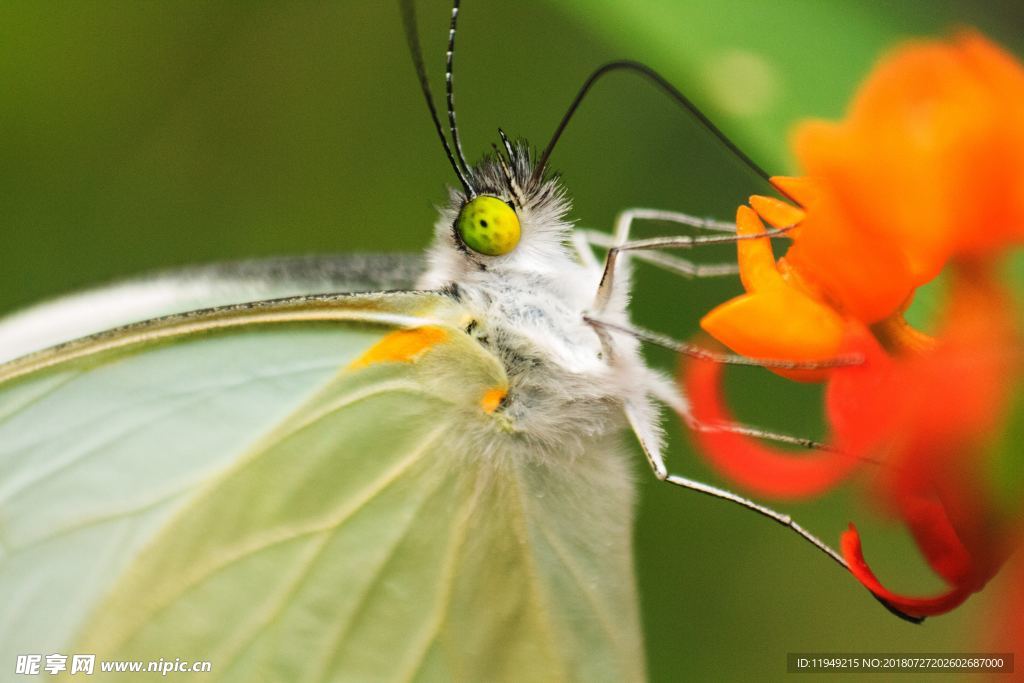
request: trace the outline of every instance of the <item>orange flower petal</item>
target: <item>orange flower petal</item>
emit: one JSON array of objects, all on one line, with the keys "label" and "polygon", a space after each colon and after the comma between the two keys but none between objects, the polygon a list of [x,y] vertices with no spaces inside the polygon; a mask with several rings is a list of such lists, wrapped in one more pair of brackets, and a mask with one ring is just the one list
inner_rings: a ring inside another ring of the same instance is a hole
[{"label": "orange flower petal", "polygon": [[1016,375],[1009,351],[1014,338],[1007,328],[1008,304],[982,271],[954,268],[948,318],[934,348],[889,358],[865,330],[852,330],[844,341],[843,352],[855,349],[866,357],[862,365],[834,370],[826,397],[826,410],[836,444],[854,455],[884,456],[887,464],[875,473],[876,498],[910,530],[917,546],[933,570],[954,587],[942,595],[924,599],[897,596],[880,585],[861,557],[859,538],[844,539],[844,553],[860,580],[879,596],[900,609],[919,616],[947,612],[986,584],[1007,558],[1013,527],[1007,528],[985,496],[987,470],[980,458],[1003,410],[1008,380]]},{"label": "orange flower petal", "polygon": [[915,283],[911,276],[906,258],[895,242],[877,239],[862,232],[831,204],[817,204],[801,225],[799,235],[785,256],[787,262],[804,280],[817,286],[843,311],[868,324],[884,319],[901,308],[913,291]]},{"label": "orange flower petal", "polygon": [[[844,329],[843,319],[832,310],[791,287],[782,285],[735,298],[713,309],[700,322],[701,327],[718,340],[736,352],[753,358],[780,359],[799,361],[810,361],[834,358],[839,351]],[[828,376],[829,370],[800,370],[794,371],[771,369],[779,375],[799,381],[820,381]]]},{"label": "orange flower petal", "polygon": [[997,248],[1002,244],[1024,240],[1024,143],[1024,129],[1019,124],[1024,118],[1024,67],[1011,55],[986,39],[976,31],[966,30],[957,35],[956,42],[965,63],[979,79],[984,80],[990,90],[999,96],[999,110],[1003,117],[998,134],[999,151],[1007,167],[1001,172],[1000,182],[993,190],[999,198],[995,205],[1002,211],[1001,220],[987,226],[980,239],[967,241],[979,249]]},{"label": "orange flower petal", "polygon": [[[749,239],[737,241],[738,262],[741,279],[745,289],[749,292],[782,284],[782,277],[778,271],[770,239]],[[742,236],[763,234],[767,231],[761,220],[753,210],[742,205],[737,211],[737,233]]]},{"label": "orange flower petal", "polygon": [[772,197],[755,195],[749,198],[750,205],[757,213],[761,217],[776,228],[782,228],[796,226],[804,220],[806,213],[805,211],[792,205]]},{"label": "orange flower petal", "polygon": [[771,183],[784,194],[805,208],[812,203],[818,198],[820,191],[818,183],[811,178],[807,177],[796,177],[774,176],[770,178]]}]

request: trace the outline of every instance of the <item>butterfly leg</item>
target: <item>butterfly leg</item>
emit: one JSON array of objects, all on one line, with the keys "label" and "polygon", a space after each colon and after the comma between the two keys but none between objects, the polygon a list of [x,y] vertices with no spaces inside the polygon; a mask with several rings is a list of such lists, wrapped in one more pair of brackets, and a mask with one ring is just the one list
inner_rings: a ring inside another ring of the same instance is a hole
[{"label": "butterfly leg", "polygon": [[628,335],[641,341],[674,351],[685,356],[727,364],[760,367],[785,370],[814,370],[859,365],[864,362],[863,356],[857,354],[853,354],[809,361],[797,361],[782,359],[753,358],[736,354],[713,351],[695,344],[675,340],[668,336],[633,325],[603,319],[587,313],[583,320],[597,330],[601,330],[606,334],[616,332]]},{"label": "butterfly leg", "polygon": [[[738,275],[739,269],[737,262],[711,264],[701,264],[658,251],[639,251],[634,254],[637,259],[664,270],[688,279],[693,278],[706,278]],[[592,265],[596,269],[598,265],[589,246],[594,246],[605,249],[610,249],[615,246],[614,238],[608,234],[595,230],[581,229],[574,232],[574,241],[579,237],[587,246],[587,251],[590,255],[589,260],[584,260],[587,265]]]},{"label": "butterfly leg", "polygon": [[[657,441],[644,433],[643,421],[637,414],[633,406],[626,404],[625,409],[626,417],[656,478],[671,484],[730,502],[751,510],[789,529],[820,550],[845,569],[849,569],[847,563],[834,549],[793,520],[790,516],[724,489],[688,478],[669,473]],[[668,397],[670,404],[687,404],[680,395],[674,399]]]},{"label": "butterfly leg", "polygon": [[[602,246],[590,240],[590,233],[601,234],[596,231],[576,229],[572,231],[571,236],[573,247],[577,254],[581,263],[590,271],[598,271],[600,265],[597,260],[591,247],[593,245]],[[611,239],[606,234],[604,238]]]},{"label": "butterfly leg", "polygon": [[[588,315],[583,318],[602,336],[609,348],[615,348],[610,338],[613,333],[626,334],[632,337],[688,356],[720,363],[792,370],[817,369],[857,364],[864,360],[858,356],[839,357],[807,362],[767,359],[756,359],[734,354],[714,352],[695,345],[676,341],[669,337],[633,326],[598,319]],[[833,451],[831,447],[815,440],[767,430],[747,425],[728,422],[703,423],[694,417],[688,402],[673,383],[665,381],[661,376],[652,374],[648,382],[652,396],[670,407],[686,422],[688,428],[694,431],[718,433],[732,433],[809,449]],[[653,434],[646,434],[642,426],[645,422],[637,418],[638,412],[634,408],[627,411],[627,417],[642,446],[649,444],[658,443]],[[659,458],[648,458],[656,474],[666,471]]]},{"label": "butterfly leg", "polygon": [[621,242],[628,240],[629,233],[632,222],[636,220],[644,220],[668,222],[684,225],[701,230],[726,233],[736,233],[736,223],[703,217],[699,217],[680,212],[646,208],[631,208],[623,211],[617,216],[615,224],[615,237]]},{"label": "butterfly leg", "polygon": [[[599,314],[606,309],[612,296],[619,253],[629,251],[649,251],[663,249],[687,249],[702,245],[730,243],[740,240],[769,238],[785,234],[790,228],[773,229],[754,235],[737,235],[733,224],[715,220],[699,218],[676,212],[637,208],[624,211],[618,215],[615,224],[613,243],[606,255],[604,269],[591,311]],[[629,240],[632,224],[638,220],[652,220],[675,223],[707,231],[722,233],[718,235],[660,237],[637,240]]]},{"label": "butterfly leg", "polygon": [[[722,488],[679,475],[669,473],[659,447],[658,440],[651,435],[641,414],[631,405],[627,403],[624,408],[627,419],[656,478],[676,486],[735,504],[763,516],[788,529],[826,555],[837,564],[849,572],[849,566],[843,557],[828,544],[802,526],[789,515]],[[659,377],[651,383],[652,393],[657,399],[669,406],[685,418],[689,426],[694,427],[696,421],[690,414],[688,403],[675,387]],[[739,425],[716,425],[708,427],[717,431],[734,427],[739,431],[771,440],[779,440],[788,443],[814,444],[809,441],[772,433]],[[920,623],[924,619],[905,614],[884,600],[872,594],[879,603],[896,616],[909,622]]]}]

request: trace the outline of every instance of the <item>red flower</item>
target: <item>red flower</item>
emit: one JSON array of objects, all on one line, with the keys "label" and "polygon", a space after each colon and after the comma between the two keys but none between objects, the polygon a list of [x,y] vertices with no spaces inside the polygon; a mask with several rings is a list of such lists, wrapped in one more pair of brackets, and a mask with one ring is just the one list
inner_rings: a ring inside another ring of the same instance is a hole
[{"label": "red flower", "polygon": [[868,359],[864,366],[835,370],[826,397],[827,412],[840,448],[886,458],[876,474],[873,492],[884,508],[905,523],[930,566],[949,584],[949,590],[930,598],[908,598],[887,590],[867,566],[855,526],[842,535],[841,549],[855,576],[877,595],[912,616],[928,616],[951,610],[992,579],[1015,545],[1020,531],[1015,509],[1000,505],[991,484],[992,451],[1005,423],[1014,392],[1019,392],[1022,367],[1020,340],[1015,337],[1011,308],[998,288],[987,279],[988,269],[972,269],[968,274],[958,267],[947,328],[936,350],[893,360],[865,336],[860,343]]},{"label": "red flower", "polygon": [[[806,498],[829,490],[856,469],[862,463],[859,459],[837,450],[823,450],[798,457],[789,452],[764,446],[761,442],[746,435],[727,431],[713,431],[705,429],[691,433],[701,453],[725,476],[747,489],[764,496],[780,499]],[[691,405],[692,417],[706,428],[712,428],[717,424],[737,422],[726,407],[721,391],[721,380],[723,365],[709,360],[691,359],[684,367],[683,384]]]}]

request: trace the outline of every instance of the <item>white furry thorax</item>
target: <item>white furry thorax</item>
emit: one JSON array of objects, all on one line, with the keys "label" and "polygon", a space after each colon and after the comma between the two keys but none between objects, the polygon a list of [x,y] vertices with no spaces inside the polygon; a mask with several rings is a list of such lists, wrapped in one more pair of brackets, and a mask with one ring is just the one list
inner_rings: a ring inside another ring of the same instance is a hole
[{"label": "white furry thorax", "polygon": [[[509,391],[502,415],[514,426],[514,433],[535,451],[540,450],[559,458],[581,453],[588,444],[624,429],[623,402],[627,400],[655,419],[647,397],[647,370],[634,339],[616,336],[611,355],[603,348],[599,337],[583,317],[593,303],[602,270],[584,264],[570,246],[573,226],[564,219],[571,206],[557,178],[530,185],[531,166],[525,148],[518,147],[511,166],[511,182],[497,159],[487,159],[474,169],[473,178],[477,192],[498,197],[513,204],[521,225],[521,241],[511,253],[501,256],[487,256],[471,251],[461,241],[453,226],[466,197],[452,190],[449,205],[441,210],[435,229],[435,240],[428,253],[429,267],[418,285],[426,289],[447,290],[465,306],[473,320],[465,330],[501,361],[509,378]],[[626,296],[617,296],[601,316],[611,321],[627,323]],[[618,271],[617,286],[628,290],[628,272]]]}]

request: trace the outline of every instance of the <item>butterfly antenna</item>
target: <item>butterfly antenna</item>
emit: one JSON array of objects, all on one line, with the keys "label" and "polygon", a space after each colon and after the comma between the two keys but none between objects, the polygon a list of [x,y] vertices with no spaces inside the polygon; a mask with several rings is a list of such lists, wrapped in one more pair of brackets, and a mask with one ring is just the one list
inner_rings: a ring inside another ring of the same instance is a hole
[{"label": "butterfly antenna", "polygon": [[415,8],[412,0],[400,0],[400,5],[407,42],[413,62],[428,109],[446,155],[467,196],[472,197],[477,194],[469,180],[468,173],[464,173],[457,162],[447,138],[444,133],[429,83],[423,58],[419,37]]},{"label": "butterfly antenna", "polygon": [[550,156],[565,129],[588,93],[601,78],[610,73],[617,71],[626,71],[637,74],[650,81],[697,120],[704,128],[718,139],[726,148],[731,153],[758,176],[770,183],[770,176],[731,140],[686,96],[657,72],[644,64],[628,60],[620,60],[608,63],[595,70],[586,80],[570,105],[541,155],[531,178],[532,183],[539,181],[542,176]]},{"label": "butterfly antenna", "polygon": [[453,83],[455,42],[457,23],[460,7],[460,0],[453,0],[446,56],[445,81],[447,111],[451,135],[454,145],[456,156],[467,177],[470,173],[462,148],[457,126],[454,99],[454,87]]}]

